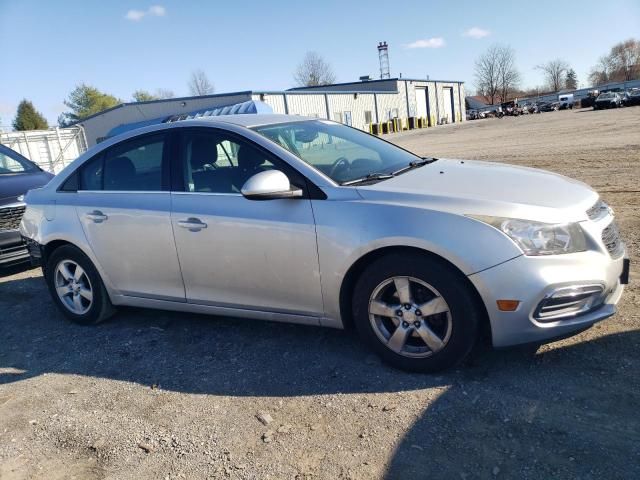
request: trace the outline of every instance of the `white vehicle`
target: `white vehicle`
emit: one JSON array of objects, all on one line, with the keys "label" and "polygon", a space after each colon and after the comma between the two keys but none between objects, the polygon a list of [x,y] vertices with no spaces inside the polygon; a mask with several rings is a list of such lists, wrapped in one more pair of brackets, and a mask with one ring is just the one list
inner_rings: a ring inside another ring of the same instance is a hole
[{"label": "white vehicle", "polygon": [[558,99],[559,101],[559,109],[572,109],[574,105],[574,95],[572,94],[561,94]]}]

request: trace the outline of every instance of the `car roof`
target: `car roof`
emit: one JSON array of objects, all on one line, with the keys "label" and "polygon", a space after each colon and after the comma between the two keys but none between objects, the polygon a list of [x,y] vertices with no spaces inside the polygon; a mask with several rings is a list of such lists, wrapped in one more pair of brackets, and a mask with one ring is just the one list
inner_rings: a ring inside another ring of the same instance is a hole
[{"label": "car roof", "polygon": [[275,114],[234,114],[232,115],[227,115],[204,117],[206,116],[175,122],[187,126],[191,122],[196,122],[229,123],[248,128],[258,126],[313,120],[316,118],[295,115]]}]

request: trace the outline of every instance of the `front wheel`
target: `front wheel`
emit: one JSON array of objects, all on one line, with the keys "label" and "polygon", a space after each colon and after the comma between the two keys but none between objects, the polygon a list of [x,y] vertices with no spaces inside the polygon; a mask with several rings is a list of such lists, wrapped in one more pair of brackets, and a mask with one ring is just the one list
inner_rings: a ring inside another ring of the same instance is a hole
[{"label": "front wheel", "polygon": [[79,249],[71,245],[66,245],[56,249],[50,256],[46,265],[46,280],[51,294],[55,303],[65,316],[75,323],[86,325],[96,324],[105,320],[115,312],[99,274],[89,258]]},{"label": "front wheel", "polygon": [[352,305],[355,325],[362,340],[388,363],[396,368],[417,372],[434,372],[454,366],[463,360],[470,352],[477,338],[480,314],[472,293],[463,275],[441,260],[424,256],[393,254],[379,259],[365,269],[355,286]]}]

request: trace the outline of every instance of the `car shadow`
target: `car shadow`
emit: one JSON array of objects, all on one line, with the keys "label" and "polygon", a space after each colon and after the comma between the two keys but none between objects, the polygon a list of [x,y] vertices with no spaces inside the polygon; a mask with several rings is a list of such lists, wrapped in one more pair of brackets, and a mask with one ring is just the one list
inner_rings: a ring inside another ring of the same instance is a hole
[{"label": "car shadow", "polygon": [[52,303],[42,277],[0,282],[0,386],[50,373],[71,374],[120,380],[178,392],[219,395],[282,397],[344,393],[396,392],[431,389],[437,397],[424,406],[416,405],[418,419],[396,446],[387,464],[386,479],[443,478],[485,478],[499,475],[510,478],[640,478],[640,418],[638,414],[640,383],[637,352],[640,345],[640,331],[616,334],[585,342],[578,337],[561,348],[536,350],[524,348],[498,351],[480,347],[465,366],[435,375],[408,374],[387,367],[367,351],[351,333],[331,329],[139,309],[122,309],[113,319],[97,327],[82,327],[67,322]]},{"label": "car shadow", "polygon": [[0,384],[21,381],[47,373],[72,374],[99,377],[131,382],[179,392],[245,396],[292,396],[344,392],[374,392],[424,388],[440,384],[443,379],[407,374],[385,366],[363,346],[353,334],[339,330],[280,323],[131,308],[121,308],[113,318],[98,326],[84,327],[71,323],[55,308],[42,277],[34,277],[0,283],[0,336]]},{"label": "car shadow", "polygon": [[387,468],[386,479],[523,478],[566,478],[585,479],[608,478],[640,478],[640,416],[637,411],[640,404],[640,381],[637,352],[640,345],[640,330],[600,337],[591,341],[577,341],[569,346],[528,354],[522,348],[484,354],[474,365],[467,366],[445,392],[427,408],[399,443]]}]

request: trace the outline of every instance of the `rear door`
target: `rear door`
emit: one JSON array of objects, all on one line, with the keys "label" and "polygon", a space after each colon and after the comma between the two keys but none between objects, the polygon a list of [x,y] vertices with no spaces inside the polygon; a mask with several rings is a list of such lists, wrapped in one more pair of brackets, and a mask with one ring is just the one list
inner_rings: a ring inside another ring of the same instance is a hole
[{"label": "rear door", "polygon": [[165,132],[158,132],[122,142],[108,149],[85,164],[80,170],[76,209],[89,243],[104,272],[113,286],[125,295],[159,299],[185,301],[184,288],[181,276],[170,219],[169,164],[170,152],[168,136]]},{"label": "rear door", "polygon": [[247,179],[258,172],[275,168],[283,171],[297,187],[303,187],[304,180],[283,162],[240,136],[224,130],[206,129],[181,129],[180,162],[176,176],[182,176],[183,180],[172,193],[172,221],[188,302],[247,310],[253,310],[319,317],[323,311],[314,219],[310,200],[306,198],[252,201],[241,195],[240,190]]}]

